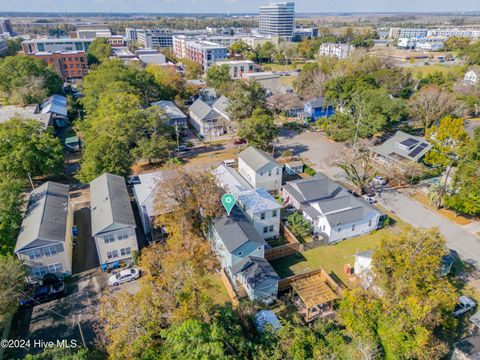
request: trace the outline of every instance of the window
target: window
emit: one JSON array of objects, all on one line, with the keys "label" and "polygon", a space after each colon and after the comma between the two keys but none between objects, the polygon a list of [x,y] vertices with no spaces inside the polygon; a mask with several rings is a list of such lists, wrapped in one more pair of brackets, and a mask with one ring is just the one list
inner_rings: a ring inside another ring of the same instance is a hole
[{"label": "window", "polygon": [[51,273],[59,273],[63,272],[63,268],[61,264],[59,263],[54,263],[56,264],[52,264],[48,265],[48,271]]},{"label": "window", "polygon": [[260,175],[263,176],[263,171],[260,171]]},{"label": "window", "polygon": [[341,232],[341,228],[337,228],[339,229],[336,231]]},{"label": "window", "polygon": [[260,246],[256,248],[258,249],[256,250],[261,251],[263,248],[263,246]]},{"label": "window", "polygon": [[117,258],[118,256],[118,251],[116,250],[112,250],[114,251],[108,251],[107,254],[107,258],[110,259]]},{"label": "window", "polygon": [[44,266],[40,266],[32,268],[32,272],[35,277],[41,277],[47,273],[47,272]]},{"label": "window", "polygon": [[277,210],[273,210],[272,213],[272,217],[277,217]]},{"label": "window", "polygon": [[271,170],[268,171],[268,176],[271,176],[272,174]]},{"label": "window", "polygon": [[120,249],[120,252],[121,256],[126,256],[131,254],[131,248],[129,247],[124,248]]},{"label": "window", "polygon": [[57,250],[55,246],[49,246],[51,247],[44,248],[44,255],[47,256],[51,256],[57,254]]},{"label": "window", "polygon": [[370,227],[372,224],[372,220],[369,220],[368,226]]},{"label": "window", "polygon": [[351,230],[354,231],[355,229],[355,223],[354,225],[353,223],[352,228]]},{"label": "window", "polygon": [[264,227],[263,228],[263,233],[267,233],[268,231],[268,227],[266,226]]},{"label": "window", "polygon": [[123,233],[118,234],[118,240],[125,240],[129,238],[128,233],[125,232]]},{"label": "window", "polygon": [[111,234],[106,234],[104,237],[105,244],[106,243],[110,243],[115,241],[115,239],[114,235],[110,233]]},{"label": "window", "polygon": [[27,254],[30,260],[33,260],[42,256],[42,255],[39,249],[31,249]]},{"label": "window", "polygon": [[265,219],[265,213],[261,213],[260,215],[260,219],[263,220]]},{"label": "window", "polygon": [[276,175],[279,175],[280,173],[280,168],[276,168]]},{"label": "window", "polygon": [[240,250],[237,254],[238,256],[242,256],[243,254],[242,250],[241,252]]}]

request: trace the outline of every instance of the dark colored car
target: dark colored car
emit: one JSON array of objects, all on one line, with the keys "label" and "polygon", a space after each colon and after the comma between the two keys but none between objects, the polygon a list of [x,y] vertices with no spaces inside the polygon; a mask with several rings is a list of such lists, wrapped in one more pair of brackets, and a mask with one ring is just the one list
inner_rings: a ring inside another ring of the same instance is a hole
[{"label": "dark colored car", "polygon": [[25,297],[19,301],[21,307],[28,307],[33,306],[59,298],[65,295],[65,285],[63,281],[58,281],[54,282],[50,281],[44,281],[43,285],[37,286],[30,290],[30,294],[27,293]]},{"label": "dark colored car", "polygon": [[246,140],[242,139],[236,139],[235,141],[234,139],[234,144],[237,145],[245,144],[246,142]]}]

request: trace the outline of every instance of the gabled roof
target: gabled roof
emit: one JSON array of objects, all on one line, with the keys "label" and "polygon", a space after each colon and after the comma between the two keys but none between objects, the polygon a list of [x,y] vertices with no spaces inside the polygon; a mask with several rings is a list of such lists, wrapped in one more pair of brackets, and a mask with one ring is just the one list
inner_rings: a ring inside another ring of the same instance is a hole
[{"label": "gabled roof", "polygon": [[307,102],[313,109],[318,108],[322,108],[325,102],[325,98],[316,98]]},{"label": "gabled roof", "polygon": [[256,242],[259,246],[266,245],[265,241],[258,233],[253,226],[236,206],[232,210],[229,217],[225,215],[212,221],[212,226],[215,230],[229,252],[231,253],[250,241]]},{"label": "gabled roof", "polygon": [[15,248],[15,252],[32,248],[65,241],[68,206],[69,192],[69,186],[53,182],[46,182],[30,193],[27,209],[23,219]]},{"label": "gabled roof", "polygon": [[210,116],[210,117],[214,117],[217,115],[215,111],[207,104],[199,98],[189,107],[189,111],[194,115],[200,120],[203,120]]},{"label": "gabled roof", "polygon": [[375,152],[387,158],[401,162],[412,161],[417,162],[431,149],[432,145],[425,140],[425,138],[411,135],[401,131],[397,131],[396,133],[382,144],[371,148]]},{"label": "gabled roof", "polygon": [[150,105],[155,106],[161,107],[172,120],[177,119],[186,119],[187,115],[182,112],[174,102],[167,100],[160,100],[162,101],[155,102]]},{"label": "gabled roof", "polygon": [[162,170],[154,172],[141,174],[138,175],[139,183],[134,185],[134,189],[133,191],[137,201],[140,207],[144,208],[148,216],[151,217],[161,214],[155,209],[155,202],[156,192],[158,188],[158,184],[165,180],[170,176],[171,172]]},{"label": "gabled roof", "polygon": [[19,117],[26,120],[35,120],[41,122],[46,129],[49,126],[51,121],[51,113],[40,113],[38,105],[28,105],[24,107],[16,105],[9,105],[7,106],[0,106],[0,123],[6,122],[15,117]]},{"label": "gabled roof", "polygon": [[318,173],[310,178],[288,182],[284,187],[298,202],[303,203],[326,198],[331,198],[343,190],[341,186],[324,175],[320,173]]},{"label": "gabled roof", "polygon": [[222,165],[221,165],[212,171],[212,172],[216,179],[218,184],[222,187],[228,192],[234,194],[248,190],[252,188],[238,173],[235,169]]},{"label": "gabled roof", "polygon": [[269,164],[272,164],[276,166],[280,166],[280,164],[272,158],[269,154],[264,151],[251,146],[250,146],[238,154],[238,158],[243,160],[252,170],[257,171]]},{"label": "gabled roof", "polygon": [[41,113],[44,114],[48,113],[52,113],[64,116],[66,117],[67,115],[67,101],[66,97],[59,95],[54,94],[50,97],[42,104],[41,109]]},{"label": "gabled roof", "polygon": [[241,205],[244,206],[245,211],[255,213],[261,212],[281,209],[282,206],[278,203],[272,195],[262,188],[255,188],[257,189],[248,190],[241,192],[237,194],[238,200]]},{"label": "gabled roof", "polygon": [[228,98],[222,95],[222,96],[215,101],[212,106],[213,109],[221,115],[228,118],[230,117],[230,115],[227,110],[228,106],[229,106],[229,102]]},{"label": "gabled roof", "polygon": [[267,260],[262,258],[251,256],[247,256],[239,262],[233,265],[231,269],[233,275],[242,274],[249,286],[253,289],[267,279],[280,280],[280,278],[274,269]]},{"label": "gabled roof", "polygon": [[135,227],[136,225],[125,181],[123,177],[116,175],[105,173],[90,183],[91,205],[92,233],[94,236],[108,230],[113,225],[121,227]]}]

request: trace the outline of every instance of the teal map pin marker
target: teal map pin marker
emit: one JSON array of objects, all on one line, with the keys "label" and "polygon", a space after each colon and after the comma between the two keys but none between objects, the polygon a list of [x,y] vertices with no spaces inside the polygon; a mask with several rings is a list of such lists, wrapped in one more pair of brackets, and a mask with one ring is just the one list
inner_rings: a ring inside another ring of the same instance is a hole
[{"label": "teal map pin marker", "polygon": [[227,211],[227,215],[230,215],[230,213],[234,206],[236,202],[236,199],[234,195],[230,193],[226,193],[228,194],[224,194],[221,199],[222,204],[226,210]]}]

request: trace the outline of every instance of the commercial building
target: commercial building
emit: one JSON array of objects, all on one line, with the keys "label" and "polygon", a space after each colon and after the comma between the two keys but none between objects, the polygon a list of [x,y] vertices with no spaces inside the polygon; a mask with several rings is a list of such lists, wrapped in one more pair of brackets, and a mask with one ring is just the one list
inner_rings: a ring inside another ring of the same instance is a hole
[{"label": "commercial building", "polygon": [[4,38],[0,37],[0,56],[4,54],[8,50],[8,46],[6,40]]},{"label": "commercial building", "polygon": [[4,35],[8,36],[12,35],[13,32],[10,20],[2,18],[0,18],[0,35]]},{"label": "commercial building", "polygon": [[22,42],[22,48],[23,52],[27,55],[40,52],[55,52],[76,51],[87,52],[88,48],[94,39],[83,39],[61,38],[57,39],[49,38],[39,38],[35,39],[27,40]]},{"label": "commercial building", "polygon": [[230,61],[221,61],[214,63],[219,66],[225,65],[229,67],[229,73],[231,78],[235,80],[242,78],[242,74],[249,73],[258,72],[259,68],[253,61],[249,60],[234,60]]},{"label": "commercial building", "polygon": [[186,41],[185,45],[186,51],[186,58],[194,61],[201,65],[203,71],[206,72],[209,68],[212,65],[216,62],[227,59],[228,53],[228,49],[225,47],[212,42],[204,41]]},{"label": "commercial building", "polygon": [[277,3],[272,3],[260,7],[259,20],[259,32],[260,34],[276,36],[287,39],[291,39],[294,34],[294,2],[279,2]]},{"label": "commercial building", "polygon": [[82,39],[108,38],[112,36],[110,29],[105,25],[101,24],[77,24],[76,27],[75,35],[74,37]]},{"label": "commercial building", "polygon": [[427,37],[428,33],[428,29],[422,28],[391,28],[389,32],[389,38],[391,39],[406,38],[422,38]]},{"label": "commercial building", "polygon": [[[160,29],[148,29],[136,30],[134,36],[139,46],[150,48],[173,48],[173,33],[168,29]],[[132,29],[128,29],[131,37],[132,35]]]},{"label": "commercial building", "polygon": [[348,57],[349,56],[351,51],[353,50],[349,44],[326,43],[324,43],[320,45],[319,51],[319,55],[322,56],[332,57],[336,57],[340,59],[344,59]]},{"label": "commercial building", "polygon": [[432,29],[428,30],[427,37],[443,37],[447,38],[455,36],[460,37],[464,37],[469,38],[473,40],[480,39],[480,28],[475,29],[461,28],[441,28],[439,29]]},{"label": "commercial building", "polygon": [[60,77],[65,81],[73,79],[82,79],[88,72],[88,62],[84,51],[66,51],[58,52],[38,52],[30,54],[30,56],[42,59],[43,61],[52,66]]},{"label": "commercial building", "polygon": [[311,38],[318,37],[318,28],[311,27],[313,28],[295,28],[294,31],[294,40],[298,41],[302,40],[306,38]]}]

